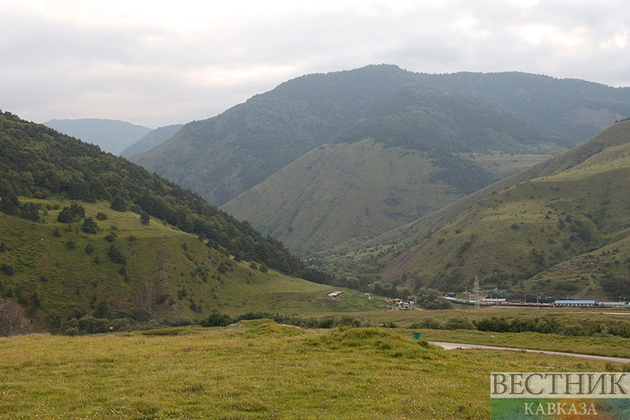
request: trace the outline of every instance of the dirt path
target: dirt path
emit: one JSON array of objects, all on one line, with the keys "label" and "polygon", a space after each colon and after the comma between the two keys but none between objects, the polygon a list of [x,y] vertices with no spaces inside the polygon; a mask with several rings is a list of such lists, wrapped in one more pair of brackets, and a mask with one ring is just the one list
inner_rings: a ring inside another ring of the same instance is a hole
[{"label": "dirt path", "polygon": [[572,353],[553,351],[528,349],[504,347],[490,346],[458,343],[440,342],[431,342],[429,343],[441,347],[446,350],[463,349],[477,349],[496,350],[519,351],[531,353],[571,357],[587,360],[595,360],[615,363],[630,364],[630,358],[611,357]]}]

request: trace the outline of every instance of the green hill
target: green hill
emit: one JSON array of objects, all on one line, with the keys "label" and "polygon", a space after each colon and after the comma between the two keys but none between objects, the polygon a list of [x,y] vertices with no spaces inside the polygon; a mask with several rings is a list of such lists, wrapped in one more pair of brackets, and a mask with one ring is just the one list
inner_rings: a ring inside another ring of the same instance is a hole
[{"label": "green hill", "polygon": [[413,80],[414,74],[395,67],[382,65],[352,71],[304,76],[281,84],[272,91],[257,95],[213,118],[188,123],[169,141],[133,158],[140,165],[200,194],[213,204],[222,205],[242,192],[251,188],[278,170],[314,148],[327,143],[343,129],[363,117],[366,111],[383,96]]},{"label": "green hill", "polygon": [[406,88],[394,92],[374,106],[369,117],[358,122],[340,134],[332,144],[316,148],[225,205],[223,209],[239,218],[248,220],[256,228],[282,240],[294,250],[306,255],[316,252],[331,252],[333,247],[357,244],[436,210],[492,182],[493,178],[473,161],[468,153],[475,151],[491,160],[503,154],[541,152],[543,137],[509,114],[498,112],[477,101],[428,89]]},{"label": "green hill", "polygon": [[42,125],[26,122],[7,112],[0,115],[0,297],[18,302],[40,326],[55,326],[72,314],[98,313],[102,316],[141,317],[176,319],[200,317],[216,310],[232,314],[263,310],[288,313],[373,308],[365,299],[350,293],[342,299],[326,299],[330,288],[288,276],[303,274],[304,267],[301,261],[287,252],[278,240],[263,237],[246,222],[240,222],[205,202],[197,196],[172,184],[121,158],[102,152],[96,147],[58,133]]},{"label": "green hill", "polygon": [[[56,221],[61,208],[70,206],[70,201],[52,198],[43,200],[22,198],[22,205],[32,203],[41,209],[40,221],[36,222],[12,215],[0,214],[0,297],[16,301],[26,309],[26,316],[35,320],[37,327],[55,327],[70,317],[91,314],[97,318],[190,320],[202,318],[216,311],[232,315],[260,311],[285,314],[374,309],[367,300],[348,291],[342,300],[327,298],[333,287],[320,285],[272,271],[261,272],[260,266],[244,262],[237,262],[207,245],[196,237],[154,218],[145,226],[136,213],[112,211],[109,202],[79,203],[87,216],[97,222],[97,232],[93,234],[82,231],[83,221],[63,223]],[[106,220],[97,220],[98,214],[107,215]]]},{"label": "green hill", "polygon": [[515,72],[493,73],[478,73],[462,72],[453,74],[422,75],[426,83],[438,89],[479,99],[500,109],[511,113],[537,130],[555,139],[557,143],[567,148],[571,148],[587,140],[615,122],[630,115],[630,87],[616,88],[582,80],[572,79],[559,79],[547,76]]},{"label": "green hill", "polygon": [[[461,131],[471,125],[474,133],[465,140],[468,148],[476,151],[479,145],[485,151],[499,140],[493,134],[506,131],[505,123],[525,129],[519,138],[512,130],[513,146],[534,145],[545,146],[544,152],[556,153],[579,144],[616,120],[630,115],[630,88],[614,88],[594,83],[518,73],[432,75],[408,72],[395,66],[379,65],[348,71],[303,76],[289,81],[268,92],[257,95],[213,118],[189,123],[166,143],[133,158],[135,162],[201,195],[215,205],[223,205],[241,193],[250,189],[296,159],[315,148],[332,141],[354,141],[371,137],[401,145],[409,143],[409,134],[431,136],[437,143],[440,138],[461,136]],[[428,99],[424,107],[420,105],[400,118],[385,118],[399,112],[382,112],[383,108],[404,110],[410,98],[417,97],[420,90]],[[467,108],[461,97],[494,110],[489,113],[479,106],[473,114],[457,112]],[[452,118],[442,119],[444,106],[452,106]],[[459,126],[459,132],[451,133],[452,126],[442,124],[454,122]],[[499,111],[505,113],[500,122],[492,119]],[[486,125],[489,136],[477,129],[482,124]],[[436,116],[431,113],[432,106],[441,107]],[[430,92],[442,92],[437,102]],[[418,118],[422,118],[426,124],[417,126]]]},{"label": "green hill", "polygon": [[629,218],[630,195],[627,188],[630,177],[630,120],[614,125],[589,141],[568,152],[502,182],[505,186],[502,190],[496,185],[487,188],[485,197],[472,204],[470,198],[464,199],[465,204],[455,203],[460,207],[471,206],[411,249],[391,261],[383,271],[384,277],[391,280],[403,276],[418,285],[427,285],[444,290],[462,290],[470,285],[477,274],[482,284],[538,296],[564,297],[568,296],[616,299],[628,290],[630,261]]}]

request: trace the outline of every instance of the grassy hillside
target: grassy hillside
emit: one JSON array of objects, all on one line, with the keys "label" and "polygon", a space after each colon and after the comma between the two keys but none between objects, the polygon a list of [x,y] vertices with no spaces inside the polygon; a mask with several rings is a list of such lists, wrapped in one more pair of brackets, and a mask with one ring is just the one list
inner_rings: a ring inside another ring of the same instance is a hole
[{"label": "grassy hillside", "polygon": [[[378,304],[350,291],[335,299],[326,297],[334,289],[271,271],[263,272],[257,264],[236,261],[208,246],[199,239],[157,219],[153,219],[145,226],[137,213],[112,211],[108,202],[79,203],[85,210],[85,216],[97,221],[97,233],[87,233],[82,230],[83,222],[61,223],[56,219],[62,207],[70,206],[70,202],[53,199],[40,200],[25,198],[22,203],[34,203],[43,211],[39,223],[0,212],[0,297],[14,300],[26,308],[28,317],[36,320],[39,327],[51,327],[73,315],[96,314],[98,318],[125,318],[143,309],[151,318],[172,320],[199,319],[216,311],[232,315],[258,311],[285,314],[375,309]],[[124,261],[112,257],[112,246],[117,249]]]},{"label": "grassy hillside", "polygon": [[630,222],[627,210],[630,205],[630,196],[627,189],[630,176],[630,123],[626,121],[615,125],[576,149],[529,170],[530,177],[515,186],[489,194],[409,251],[393,260],[382,273],[391,280],[405,273],[418,283],[446,290],[459,290],[470,286],[475,275],[479,276],[481,284],[531,293],[542,296],[616,298],[629,282],[627,274],[630,263],[630,243],[626,240]]},{"label": "grassy hillside", "polygon": [[300,158],[246,193],[229,202],[221,208],[238,218],[247,220],[260,231],[279,238],[292,249],[307,255],[311,252],[324,251],[331,252],[334,247],[349,241],[357,243],[435,210],[463,196],[461,190],[442,181],[436,175],[441,169],[426,153],[406,150],[398,147],[386,148],[372,140],[365,140],[357,143],[321,146]]},{"label": "grassy hillside", "polygon": [[[289,253],[279,241],[262,235],[245,222],[241,222],[212,206],[195,194],[169,182],[124,159],[102,152],[99,148],[61,134],[44,126],[24,121],[6,111],[0,114],[0,196],[7,206],[18,196],[45,198],[52,194],[85,202],[110,201],[113,209],[123,212],[130,210],[159,218],[186,232],[197,234],[214,248],[228,252],[238,259],[254,260],[290,274],[301,274],[304,269],[301,260]],[[8,214],[24,211],[13,205],[3,210]]]},{"label": "grassy hillside", "polygon": [[293,162],[255,187],[225,205],[223,209],[239,218],[248,220],[258,229],[282,240],[293,249],[306,255],[321,252],[331,253],[333,247],[343,247],[367,240],[397,226],[408,223],[491,183],[494,179],[471,159],[472,151],[489,155],[486,164],[491,164],[493,156],[518,152],[540,153],[545,149],[544,138],[510,115],[496,111],[481,103],[454,95],[418,88],[406,88],[395,91],[373,106],[367,117],[340,133],[331,145],[319,147]]}]

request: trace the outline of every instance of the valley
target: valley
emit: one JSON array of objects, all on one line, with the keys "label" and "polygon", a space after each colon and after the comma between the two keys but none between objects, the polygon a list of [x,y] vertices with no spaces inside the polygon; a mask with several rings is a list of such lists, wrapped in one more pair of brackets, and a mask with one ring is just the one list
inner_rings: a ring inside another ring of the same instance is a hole
[{"label": "valley", "polygon": [[6,112],[0,114],[0,309],[0,418],[151,418],[488,418],[490,400],[479,388],[493,371],[627,371],[616,361],[580,361],[556,356],[494,350],[442,350],[429,342],[451,342],[629,358],[630,322],[626,305],[612,309],[499,306],[474,309],[443,296],[470,296],[477,278],[483,293],[511,300],[589,299],[614,302],[630,298],[630,120],[629,89],[520,73],[428,75],[383,65],[333,73],[308,75],[288,81],[208,119],[136,133],[134,142],[111,152]]}]

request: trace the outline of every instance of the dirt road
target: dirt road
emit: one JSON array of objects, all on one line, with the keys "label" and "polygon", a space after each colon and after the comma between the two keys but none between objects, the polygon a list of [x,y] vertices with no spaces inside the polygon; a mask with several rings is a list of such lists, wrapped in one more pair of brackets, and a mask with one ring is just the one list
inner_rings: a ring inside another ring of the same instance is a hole
[{"label": "dirt road", "polygon": [[465,349],[477,349],[496,350],[519,351],[523,352],[562,356],[577,358],[587,360],[595,360],[615,363],[630,364],[630,358],[611,357],[582,354],[543,350],[538,350],[515,348],[490,346],[458,343],[440,342],[431,342],[429,343],[441,347],[446,350]]}]

